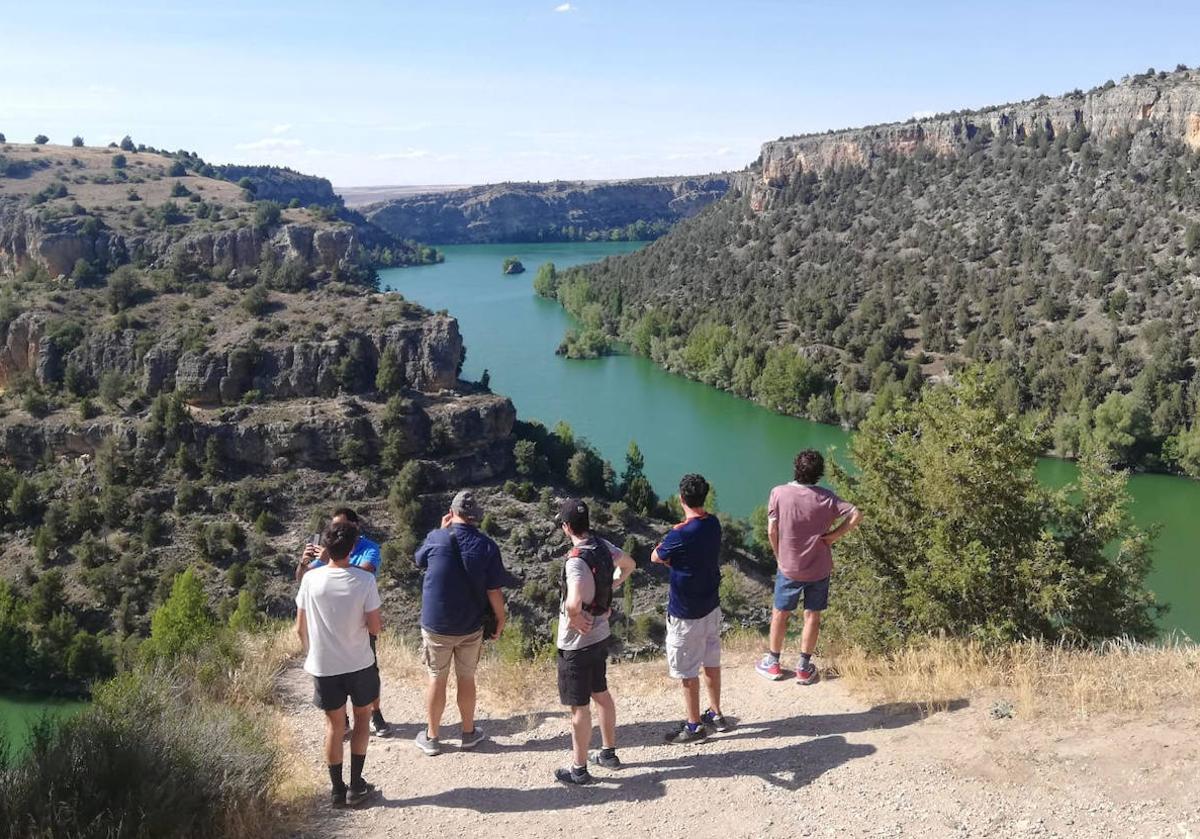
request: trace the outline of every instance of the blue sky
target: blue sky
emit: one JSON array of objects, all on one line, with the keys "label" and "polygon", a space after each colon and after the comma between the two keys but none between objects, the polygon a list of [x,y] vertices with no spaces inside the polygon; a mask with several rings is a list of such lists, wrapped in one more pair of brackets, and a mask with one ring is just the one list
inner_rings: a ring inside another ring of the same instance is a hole
[{"label": "blue sky", "polygon": [[739,168],[756,157],[761,142],[778,136],[901,119],[919,112],[981,106],[1090,86],[1146,69],[1200,64],[1200,2],[787,2],[783,0],[672,2],[609,0],[439,0],[435,2],[152,2],[125,0],[117,5],[92,2],[10,3],[0,16],[0,132],[25,143],[39,132],[60,143],[79,133],[92,145],[130,134],[137,141],[168,148],[189,148],[213,162],[273,163],[328,177],[337,185],[457,183],[688,174]]}]

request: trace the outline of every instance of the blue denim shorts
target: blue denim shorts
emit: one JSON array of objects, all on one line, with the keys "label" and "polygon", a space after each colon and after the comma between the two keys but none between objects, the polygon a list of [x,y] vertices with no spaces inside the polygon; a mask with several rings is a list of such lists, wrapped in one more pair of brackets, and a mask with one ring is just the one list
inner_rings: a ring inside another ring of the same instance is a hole
[{"label": "blue denim shorts", "polygon": [[777,571],[774,592],[774,606],[775,610],[790,612],[795,611],[803,595],[803,608],[807,611],[823,611],[828,607],[830,577],[817,581],[804,582],[794,580]]}]

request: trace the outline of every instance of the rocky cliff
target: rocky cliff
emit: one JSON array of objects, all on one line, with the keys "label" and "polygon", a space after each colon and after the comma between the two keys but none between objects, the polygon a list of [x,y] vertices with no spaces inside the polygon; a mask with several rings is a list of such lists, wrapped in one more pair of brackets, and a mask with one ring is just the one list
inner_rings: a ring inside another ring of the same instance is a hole
[{"label": "rocky cliff", "polygon": [[505,183],[403,197],[363,209],[367,218],[397,236],[438,243],[467,243],[553,241],[612,237],[635,238],[639,229],[652,236],[662,232],[673,222],[691,216],[726,193],[730,183],[729,175],[713,175],[688,178],[669,178],[606,182]]},{"label": "rocky cliff", "polygon": [[790,137],[764,143],[760,158],[742,184],[749,188],[753,208],[761,211],[774,192],[784,187],[796,175],[805,171],[818,172],[844,166],[866,166],[890,154],[911,155],[922,149],[940,155],[953,155],[969,147],[979,132],[1019,141],[1043,131],[1049,139],[1080,126],[1101,142],[1130,134],[1146,143],[1156,139],[1181,140],[1194,149],[1200,149],[1200,71],[1178,71],[1171,73],[1142,74],[1084,92],[1077,91],[1056,97],[1044,96],[1022,102],[857,129]]}]

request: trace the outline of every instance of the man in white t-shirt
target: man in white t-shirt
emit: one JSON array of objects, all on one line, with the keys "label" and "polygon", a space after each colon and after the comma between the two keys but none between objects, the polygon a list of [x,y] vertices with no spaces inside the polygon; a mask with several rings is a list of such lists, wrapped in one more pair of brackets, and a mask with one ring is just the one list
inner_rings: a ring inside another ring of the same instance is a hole
[{"label": "man in white t-shirt", "polygon": [[[334,807],[357,806],[366,800],[375,789],[361,778],[368,744],[371,712],[380,690],[380,679],[369,637],[381,632],[380,599],[374,576],[369,572],[349,565],[349,557],[359,536],[357,525],[341,520],[327,527],[322,539],[330,563],[304,574],[296,599],[297,609],[296,631],[306,651],[304,669],[314,678],[314,702],[326,715],[326,755],[331,783],[331,801]],[[354,721],[351,743],[351,781],[348,789],[343,779],[344,710],[348,697],[353,707]]]}]

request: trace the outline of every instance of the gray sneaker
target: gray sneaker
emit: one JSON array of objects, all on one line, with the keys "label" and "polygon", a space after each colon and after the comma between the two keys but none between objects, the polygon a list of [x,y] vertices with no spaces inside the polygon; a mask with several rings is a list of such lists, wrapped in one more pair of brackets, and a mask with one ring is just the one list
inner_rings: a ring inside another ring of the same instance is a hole
[{"label": "gray sneaker", "polygon": [[438,738],[432,738],[428,736],[427,731],[423,729],[414,737],[414,742],[418,748],[428,756],[435,756],[440,754],[442,750]]},{"label": "gray sneaker", "polygon": [[463,732],[460,744],[460,749],[465,750],[472,749],[485,739],[486,735],[481,730],[477,724],[471,733]]}]

